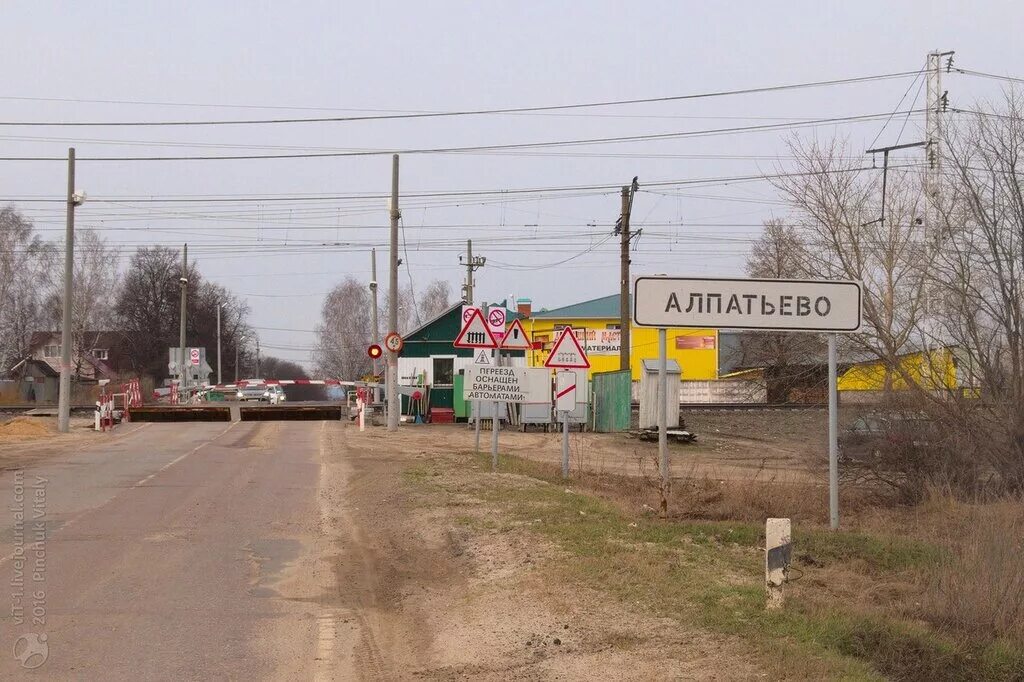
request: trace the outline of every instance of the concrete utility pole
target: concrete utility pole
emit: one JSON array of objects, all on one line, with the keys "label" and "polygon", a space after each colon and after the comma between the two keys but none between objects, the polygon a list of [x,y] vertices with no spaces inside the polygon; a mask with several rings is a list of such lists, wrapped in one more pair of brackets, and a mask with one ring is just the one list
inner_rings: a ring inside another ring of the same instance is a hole
[{"label": "concrete utility pole", "polygon": [[[486,263],[486,257],[480,256],[474,257],[472,251],[472,240],[467,240],[467,253],[464,261],[467,269],[466,282],[463,288],[463,298],[467,305],[472,305],[474,300],[474,289],[475,285],[473,273],[478,269],[483,267]],[[464,260],[460,255],[460,263]]]},{"label": "concrete utility pole", "polygon": [[261,378],[260,348],[258,336],[256,339],[256,378]]},{"label": "concrete utility pole", "polygon": [[635,235],[630,230],[630,220],[633,197],[638,186],[637,178],[635,176],[631,185],[622,187],[621,194],[621,214],[614,233],[620,235],[620,370],[631,370],[630,345],[630,322],[631,318],[630,307],[630,263],[629,250],[631,238]]},{"label": "concrete utility pole", "polygon": [[[933,51],[927,55],[926,94],[926,157],[928,164],[925,177],[925,222],[924,235],[926,267],[930,267],[938,252],[943,236],[939,224],[939,208],[941,196],[942,172],[943,115],[948,104],[947,92],[942,89],[942,59],[947,58],[946,69],[951,69],[954,51]],[[937,339],[938,327],[935,315],[940,295],[931,283],[925,286],[923,312],[925,320],[923,325],[924,347],[930,349]]]},{"label": "concrete utility pole", "polygon": [[[397,333],[398,321],[398,230],[400,215],[398,203],[399,179],[399,155],[393,154],[391,199],[389,208],[390,220],[389,321],[389,333]],[[398,389],[398,358],[397,353],[387,350],[387,392],[388,408],[387,431],[396,431],[399,425],[401,404]]]},{"label": "concrete utility pole", "polygon": [[[372,344],[380,344],[380,339],[378,315],[378,289],[376,259],[376,248],[371,249],[371,281],[369,287],[371,291],[372,313]],[[379,387],[373,388],[373,403],[380,403],[380,398]],[[377,359],[372,359],[372,371],[376,380],[378,373],[378,364]]]},{"label": "concrete utility pole", "polygon": [[[463,299],[467,305],[472,305],[474,300],[474,272],[485,265],[487,257],[479,256],[473,257],[471,238],[467,242],[467,252],[465,256],[466,274],[466,281],[463,287]],[[480,435],[481,423],[480,419],[481,407],[481,401],[473,401],[472,406],[475,434],[475,451],[479,453],[480,445]],[[460,256],[461,263],[464,256]]]},{"label": "concrete utility pole", "polygon": [[467,304],[472,305],[474,292],[473,274],[474,270],[473,264],[472,245],[472,239],[467,239],[467,253],[466,258],[467,270],[465,290],[465,300]]},{"label": "concrete utility pole", "polygon": [[61,339],[61,359],[58,407],[58,432],[67,433],[70,428],[71,353],[72,333],[74,232],[74,214],[77,203],[74,187],[75,183],[75,148],[68,148],[68,167],[67,190],[64,283]]},{"label": "concrete utility pole", "polygon": [[179,390],[187,389],[186,361],[188,357],[188,352],[186,348],[187,288],[187,242],[183,250],[182,270],[180,278],[180,315],[179,344],[180,363],[179,366]]},{"label": "concrete utility pole", "polygon": [[222,304],[218,303],[216,312],[217,316],[216,320],[217,326],[217,383],[222,385],[222,373],[221,350],[221,312]]},{"label": "concrete utility pole", "polygon": [[[943,115],[948,104],[947,93],[942,88],[943,58],[948,58],[947,69],[952,66],[953,51],[934,51],[927,55],[926,94],[926,135],[928,170],[926,177],[926,190],[929,201],[929,205],[937,199],[940,187],[942,162],[941,148],[943,131]],[[927,229],[932,230],[930,222]]]}]

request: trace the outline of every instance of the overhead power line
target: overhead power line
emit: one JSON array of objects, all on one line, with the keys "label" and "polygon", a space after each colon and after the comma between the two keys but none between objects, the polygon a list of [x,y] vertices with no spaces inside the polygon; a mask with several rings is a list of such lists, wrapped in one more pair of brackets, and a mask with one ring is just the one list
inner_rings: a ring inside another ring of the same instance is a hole
[{"label": "overhead power line", "polygon": [[65,127],[149,127],[214,126],[288,124],[342,122],[413,119],[561,111],[588,108],[669,102],[820,87],[900,78],[916,75],[917,71],[905,71],[885,74],[770,86],[658,97],[540,106],[482,109],[472,109],[438,112],[405,113],[299,118],[190,121],[186,120],[162,121],[0,121],[0,126]]},{"label": "overhead power line", "polygon": [[1020,83],[1024,83],[1024,78],[995,74],[967,69],[957,68],[953,68],[952,71],[960,74],[1010,82]]},{"label": "overhead power line", "polygon": [[[924,110],[902,111],[816,119],[810,121],[757,125],[638,135],[502,144],[382,150],[368,150],[314,153],[225,155],[165,156],[77,157],[77,161],[106,162],[202,161],[269,160],[322,158],[361,157],[389,155],[434,154],[545,148],[584,145],[641,142],[755,132],[762,132],[881,119],[895,115],[919,113]],[[66,161],[66,157],[27,156],[23,157],[0,157],[0,161]]]}]

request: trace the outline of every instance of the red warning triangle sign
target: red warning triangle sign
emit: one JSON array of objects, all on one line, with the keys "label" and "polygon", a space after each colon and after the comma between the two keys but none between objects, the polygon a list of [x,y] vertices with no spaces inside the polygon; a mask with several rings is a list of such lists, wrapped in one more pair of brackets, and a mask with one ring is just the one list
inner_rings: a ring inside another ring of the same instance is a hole
[{"label": "red warning triangle sign", "polygon": [[570,327],[565,327],[555,343],[545,363],[545,367],[552,368],[564,368],[587,369],[591,367],[588,357],[579,342],[575,334]]},{"label": "red warning triangle sign", "polygon": [[497,348],[498,344],[482,315],[479,308],[473,308],[470,316],[461,329],[453,344],[456,348]]},{"label": "red warning triangle sign", "polygon": [[504,350],[527,350],[531,349],[532,345],[519,319],[515,319],[506,332],[500,343],[500,348]]}]

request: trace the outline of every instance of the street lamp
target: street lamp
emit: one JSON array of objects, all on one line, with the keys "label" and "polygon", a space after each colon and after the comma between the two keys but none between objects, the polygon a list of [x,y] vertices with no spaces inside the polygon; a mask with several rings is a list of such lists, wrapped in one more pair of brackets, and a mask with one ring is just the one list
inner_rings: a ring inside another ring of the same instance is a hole
[{"label": "street lamp", "polygon": [[246,339],[245,335],[240,337],[239,341],[236,345],[235,368],[235,383],[237,384],[239,377],[239,347],[244,343]]}]

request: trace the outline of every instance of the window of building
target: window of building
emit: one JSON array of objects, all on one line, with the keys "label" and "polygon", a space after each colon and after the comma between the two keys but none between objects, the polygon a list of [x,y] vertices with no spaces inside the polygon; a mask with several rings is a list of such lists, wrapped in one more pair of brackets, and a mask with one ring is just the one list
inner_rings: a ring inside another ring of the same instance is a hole
[{"label": "window of building", "polygon": [[53,344],[44,346],[44,357],[51,358],[56,358],[61,356],[60,348],[60,344]]},{"label": "window of building", "polygon": [[92,350],[92,354],[96,359],[103,360],[108,360],[108,349],[98,348]]},{"label": "window of building", "polygon": [[433,384],[435,387],[440,386],[452,386],[454,373],[454,358],[433,358]]}]

